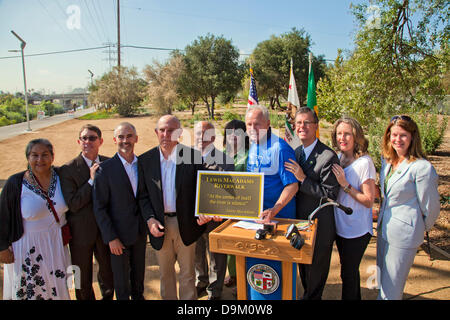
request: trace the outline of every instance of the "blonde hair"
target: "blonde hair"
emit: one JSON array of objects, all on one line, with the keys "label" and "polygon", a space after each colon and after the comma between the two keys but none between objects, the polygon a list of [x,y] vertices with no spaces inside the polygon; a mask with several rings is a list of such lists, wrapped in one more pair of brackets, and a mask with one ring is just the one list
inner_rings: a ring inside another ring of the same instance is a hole
[{"label": "blonde hair", "polygon": [[422,148],[420,135],[419,130],[417,125],[412,118],[403,115],[401,116],[396,116],[391,119],[391,121],[385,131],[382,141],[382,154],[385,160],[391,163],[398,161],[398,157],[397,153],[391,144],[390,140],[391,132],[391,128],[396,125],[407,131],[411,134],[411,142],[408,148],[409,163],[417,159],[426,159],[425,155]]},{"label": "blonde hair", "polygon": [[368,147],[369,143],[367,139],[364,135],[363,129],[359,123],[355,119],[348,117],[342,117],[335,122],[333,127],[332,136],[332,146],[336,151],[340,151],[339,145],[337,142],[337,127],[342,123],[346,123],[352,127],[352,132],[354,140],[354,145],[353,154],[356,159],[362,156],[367,154]]}]

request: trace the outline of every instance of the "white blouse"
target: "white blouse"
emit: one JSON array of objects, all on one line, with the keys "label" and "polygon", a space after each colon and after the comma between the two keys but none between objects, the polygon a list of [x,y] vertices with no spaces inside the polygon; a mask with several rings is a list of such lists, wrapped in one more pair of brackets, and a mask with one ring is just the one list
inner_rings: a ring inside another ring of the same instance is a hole
[{"label": "white blouse", "polygon": [[[337,201],[343,205],[353,209],[353,213],[349,215],[346,214],[340,209],[334,206],[336,227],[336,231],[339,236],[348,239],[360,237],[368,233],[373,234],[373,225],[372,208],[367,208],[353,198],[345,192],[341,186],[337,200]],[[357,159],[347,167],[344,170],[346,179],[353,188],[361,192],[361,185],[369,179],[376,180],[376,171],[372,160],[368,154]]]}]

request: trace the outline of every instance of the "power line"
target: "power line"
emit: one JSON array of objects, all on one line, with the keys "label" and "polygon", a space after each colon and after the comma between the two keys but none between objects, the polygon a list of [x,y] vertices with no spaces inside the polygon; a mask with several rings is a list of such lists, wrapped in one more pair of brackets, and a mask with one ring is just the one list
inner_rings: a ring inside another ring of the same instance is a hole
[{"label": "power line", "polygon": [[[78,49],[66,50],[49,52],[32,54],[27,54],[23,56],[27,57],[39,56],[50,55],[59,54],[68,53],[85,51],[96,50],[101,49],[108,48],[108,46],[98,46],[100,47],[95,47]],[[21,55],[16,55],[18,56],[14,56],[0,57],[0,59],[6,59],[17,58],[21,58]]]},{"label": "power line", "polygon": [[[104,18],[104,11],[101,10],[101,5],[98,3],[102,3],[98,1],[92,1],[91,3],[94,9],[96,15],[99,19],[99,24],[101,27],[101,28],[105,35],[107,41],[109,41],[110,37],[109,36]],[[97,5],[99,6],[97,11]]]},{"label": "power line", "polygon": [[[60,25],[60,24],[54,17],[47,8],[41,1],[42,0],[38,0],[39,3],[44,10],[47,14],[55,23],[62,31],[65,35],[66,33],[73,41],[73,39],[66,29]],[[83,38],[83,42],[87,45],[87,43]]]},{"label": "power line", "polygon": [[93,16],[86,0],[84,0],[85,8],[86,6],[88,13],[88,17],[89,15],[91,22],[92,20],[92,25],[93,25],[99,41],[101,44],[102,40],[102,35],[100,33],[99,29],[98,29],[96,21]]},{"label": "power line", "polygon": [[[23,56],[27,57],[59,54],[77,52],[94,50],[110,48],[115,46],[110,43],[106,43],[106,45],[102,46],[86,48],[67,50],[49,52],[32,54],[27,54]],[[184,49],[167,48],[153,47],[146,46],[126,45],[121,45],[121,48],[130,48],[150,50],[167,51],[174,51],[178,50],[179,51],[184,52]],[[22,58],[18,55],[15,56],[0,57],[0,59]],[[249,56],[252,54],[240,53],[238,55],[245,56]],[[336,61],[329,59],[322,59],[325,61]]]}]

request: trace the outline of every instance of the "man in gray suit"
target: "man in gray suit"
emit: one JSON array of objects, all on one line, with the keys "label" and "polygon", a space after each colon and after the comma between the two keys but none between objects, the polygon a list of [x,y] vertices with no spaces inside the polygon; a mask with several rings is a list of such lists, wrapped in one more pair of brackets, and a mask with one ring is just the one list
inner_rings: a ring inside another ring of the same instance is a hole
[{"label": "man in gray suit", "polygon": [[77,300],[96,300],[92,286],[92,278],[93,270],[92,261],[94,255],[99,265],[98,282],[104,300],[111,300],[114,294],[113,277],[111,266],[109,248],[103,243],[100,232],[96,222],[93,210],[92,197],[93,181],[100,162],[107,160],[108,158],[99,154],[99,149],[103,142],[101,131],[98,127],[87,124],[80,129],[78,143],[82,152],[75,158],[60,168],[60,175],[62,192],[69,209],[66,216],[71,230],[72,238],[69,244],[72,264],[80,267],[81,287],[75,290]]},{"label": "man in gray suit", "polygon": [[[297,219],[308,219],[309,214],[320,205],[323,197],[336,200],[338,195],[340,186],[332,170],[333,163],[340,164],[336,153],[315,137],[319,120],[315,112],[304,106],[297,111],[295,119],[295,131],[303,145],[295,150],[296,161],[286,162],[285,167],[293,173],[299,181],[299,190],[297,194]],[[315,217],[319,220],[313,258],[311,265],[299,264],[300,276],[304,290],[303,300],[320,300],[328,276],[333,245],[336,231],[333,205],[320,210]]]},{"label": "man in gray suit", "polygon": [[[195,258],[196,282],[197,293],[199,297],[206,288],[209,300],[217,300],[221,297],[226,270],[227,264],[227,255],[223,254],[210,252],[209,247],[209,233],[222,223],[220,222],[210,221],[207,225],[206,230],[196,243]],[[214,125],[207,121],[199,121],[194,127],[194,138],[195,148],[202,153],[203,160],[205,169],[215,171],[234,171],[234,160],[229,157],[222,152],[215,148],[214,143],[216,135]],[[208,265],[206,253],[208,253],[210,261],[209,273],[208,277]]]}]

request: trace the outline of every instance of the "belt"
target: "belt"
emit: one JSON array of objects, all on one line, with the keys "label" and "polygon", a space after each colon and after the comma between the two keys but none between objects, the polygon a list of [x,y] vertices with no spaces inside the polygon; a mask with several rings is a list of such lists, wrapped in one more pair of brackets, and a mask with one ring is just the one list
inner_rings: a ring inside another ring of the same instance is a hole
[{"label": "belt", "polygon": [[176,215],[176,212],[165,212],[164,215],[170,217],[176,217],[177,213]]}]

